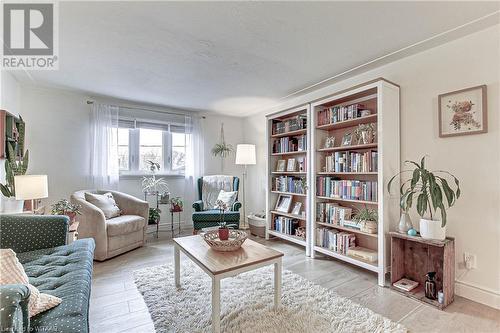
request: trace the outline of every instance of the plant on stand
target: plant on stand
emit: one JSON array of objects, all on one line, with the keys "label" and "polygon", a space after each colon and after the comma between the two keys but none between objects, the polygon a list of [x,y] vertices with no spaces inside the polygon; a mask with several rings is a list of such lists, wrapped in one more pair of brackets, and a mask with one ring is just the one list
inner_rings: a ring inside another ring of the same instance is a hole
[{"label": "plant on stand", "polygon": [[151,176],[144,176],[142,182],[143,192],[149,194],[156,195],[160,195],[165,196],[163,195],[169,194],[169,189],[167,181],[163,178],[156,178],[156,172],[160,169],[160,165],[153,161],[149,160],[145,162],[149,164],[149,168],[151,172]]},{"label": "plant on stand", "polygon": [[183,208],[183,202],[181,197],[175,197],[171,199],[171,203],[172,207],[171,208],[172,212],[182,212]]},{"label": "plant on stand", "polygon": [[220,157],[221,159],[221,173],[225,172],[224,171],[224,159],[230,155],[234,150],[233,146],[231,144],[227,144],[225,141],[224,132],[224,124],[222,123],[221,125],[220,142],[215,145],[212,149],[211,151],[214,157]]},{"label": "plant on stand", "polygon": [[15,213],[22,212],[24,203],[24,200],[15,200],[15,188],[14,177],[20,175],[25,175],[27,171],[29,160],[29,152],[27,149],[22,157],[17,157],[11,144],[7,144],[7,159],[5,162],[5,174],[6,184],[0,184],[0,190],[6,199],[2,201],[4,206],[3,208],[4,212]]},{"label": "plant on stand", "polygon": [[[434,171],[430,171],[425,168],[425,156],[421,159],[420,164],[414,161],[405,161],[406,165],[414,166],[414,170],[404,170],[392,177],[388,184],[388,191],[390,192],[392,183],[396,177],[404,173],[412,173],[412,177],[402,182],[400,186],[400,205],[404,211],[409,211],[416,199],[416,208],[420,218],[420,233],[423,238],[428,239],[444,240],[446,236],[447,210],[455,204],[461,193],[459,180],[449,172],[440,170]],[[454,183],[449,183],[445,177],[451,179]],[[438,208],[440,212],[439,217],[437,213]]]},{"label": "plant on stand", "polygon": [[376,209],[370,209],[365,206],[365,207],[357,211],[353,218],[353,221],[360,225],[360,230],[367,233],[373,234],[377,233],[378,225],[378,214]]},{"label": "plant on stand", "polygon": [[161,211],[159,208],[149,208],[149,211],[148,224],[155,224],[159,223],[160,219],[160,215]]},{"label": "plant on stand", "polygon": [[73,223],[75,220],[77,215],[81,215],[81,205],[77,204],[73,204],[71,203],[66,199],[61,199],[51,206],[51,214],[54,215],[65,215],[69,217],[70,219],[70,223]]}]

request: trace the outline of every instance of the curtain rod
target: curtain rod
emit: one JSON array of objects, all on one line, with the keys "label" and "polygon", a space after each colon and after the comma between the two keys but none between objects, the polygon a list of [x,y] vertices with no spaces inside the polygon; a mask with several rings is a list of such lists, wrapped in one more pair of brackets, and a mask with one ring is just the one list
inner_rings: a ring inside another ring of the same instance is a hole
[{"label": "curtain rod", "polygon": [[[109,104],[120,108],[125,108],[139,110],[143,110],[156,113],[165,114],[171,114],[183,116],[187,116],[186,115],[185,113],[179,113],[168,111],[162,111],[151,109],[144,108],[140,107],[133,107],[129,106],[117,105]],[[90,100],[88,100],[85,102],[89,105],[94,104],[94,101]],[[204,116],[197,116],[202,119],[206,119],[206,117]]]}]

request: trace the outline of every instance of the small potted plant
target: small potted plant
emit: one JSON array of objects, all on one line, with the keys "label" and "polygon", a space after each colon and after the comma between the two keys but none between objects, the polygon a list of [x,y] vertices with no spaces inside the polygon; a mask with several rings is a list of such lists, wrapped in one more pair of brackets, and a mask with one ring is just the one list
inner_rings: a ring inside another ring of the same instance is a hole
[{"label": "small potted plant", "polygon": [[161,211],[159,208],[149,208],[149,213],[148,224],[156,224],[158,223],[160,219],[160,215]]},{"label": "small potted plant", "polygon": [[70,219],[70,223],[73,223],[75,221],[76,215],[81,215],[81,210],[80,212],[81,206],[78,204],[74,204],[70,203],[67,199],[61,199],[51,206],[51,214],[54,215],[65,215],[69,217]]},{"label": "small potted plant", "polygon": [[228,226],[226,222],[224,222],[224,213],[227,209],[227,205],[224,201],[220,200],[216,200],[216,208],[219,210],[220,214],[220,219],[218,233],[220,241],[221,240],[228,240],[229,236],[229,230]]},{"label": "small potted plant", "polygon": [[161,194],[162,199],[165,195],[169,195],[169,190],[167,181],[163,178],[156,178],[156,172],[160,169],[160,165],[153,161],[149,160],[145,162],[149,165],[149,168],[151,172],[151,176],[147,176],[143,177],[142,182],[142,187],[144,193],[156,195],[157,194]]},{"label": "small potted plant", "polygon": [[171,209],[172,212],[181,212],[183,209],[183,202],[181,197],[175,197],[170,200],[172,206]]},{"label": "small potted plant", "polygon": [[365,207],[357,211],[353,218],[353,220],[361,227],[361,231],[373,234],[377,233],[378,223],[378,212],[374,209],[370,209],[365,206]]},{"label": "small potted plant", "polygon": [[[388,191],[390,192],[392,184],[395,178],[404,173],[412,173],[411,177],[401,183],[400,188],[401,197],[399,204],[407,210],[411,208],[416,198],[416,204],[417,212],[420,217],[420,231],[422,238],[428,239],[443,240],[446,238],[446,230],[447,214],[446,210],[455,204],[461,193],[459,180],[453,175],[446,171],[431,171],[425,168],[425,155],[419,163],[412,161],[405,161],[405,164],[413,166],[413,170],[404,170],[392,177],[388,184]],[[438,208],[440,211],[440,220],[437,216]],[[452,181],[450,184],[446,178]]]}]

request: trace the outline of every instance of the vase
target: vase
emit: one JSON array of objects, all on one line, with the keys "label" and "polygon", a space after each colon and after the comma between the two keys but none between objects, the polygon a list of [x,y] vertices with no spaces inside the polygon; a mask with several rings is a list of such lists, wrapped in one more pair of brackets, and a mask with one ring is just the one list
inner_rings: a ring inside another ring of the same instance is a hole
[{"label": "vase", "polygon": [[446,236],[446,227],[442,227],[441,224],[442,222],[439,220],[432,220],[421,218],[420,221],[420,233],[422,238],[432,240],[445,240]]},{"label": "vase", "polygon": [[23,211],[24,204],[24,200],[17,200],[13,197],[8,197],[10,198],[3,197],[2,200],[3,207],[2,209],[3,213],[11,214],[22,213]]},{"label": "vase", "polygon": [[222,240],[228,240],[229,236],[229,229],[227,228],[219,228],[218,231],[219,239]]},{"label": "vase", "polygon": [[398,227],[398,231],[401,233],[406,234],[408,231],[409,230],[413,228],[412,222],[410,217],[408,213],[407,214],[406,212],[401,215],[400,220]]}]

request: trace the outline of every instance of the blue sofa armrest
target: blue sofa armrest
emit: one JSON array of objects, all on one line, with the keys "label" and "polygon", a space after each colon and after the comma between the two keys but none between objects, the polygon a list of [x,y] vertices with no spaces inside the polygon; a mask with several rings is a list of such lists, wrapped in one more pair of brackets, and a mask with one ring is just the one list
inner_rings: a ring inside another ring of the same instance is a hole
[{"label": "blue sofa armrest", "polygon": [[234,211],[239,211],[239,210],[242,206],[241,202],[237,201],[235,201],[232,206],[231,210]]},{"label": "blue sofa armrest", "polygon": [[2,215],[0,218],[0,248],[11,248],[14,252],[19,253],[65,245],[66,243],[69,220],[68,216],[56,215]]},{"label": "blue sofa armrest", "polygon": [[197,200],[199,201],[195,201],[192,206],[195,210],[196,211],[198,212],[203,211],[204,207],[203,206],[203,201],[201,200]]},{"label": "blue sofa armrest", "polygon": [[25,332],[29,332],[29,326],[30,324],[28,308],[28,303],[30,294],[30,290],[26,285],[18,284],[12,284],[8,285],[4,285],[0,286],[0,332],[13,332],[18,333]]}]

